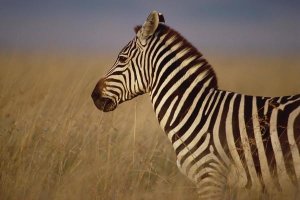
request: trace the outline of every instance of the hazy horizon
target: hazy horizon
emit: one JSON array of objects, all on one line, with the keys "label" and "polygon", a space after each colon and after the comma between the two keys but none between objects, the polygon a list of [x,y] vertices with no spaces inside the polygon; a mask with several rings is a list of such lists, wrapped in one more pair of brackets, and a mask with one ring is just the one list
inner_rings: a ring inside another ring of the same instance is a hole
[{"label": "hazy horizon", "polygon": [[171,2],[147,1],[100,1],[93,0],[83,1],[74,1],[66,0],[62,2],[57,0],[47,1],[28,0],[23,2],[15,0],[5,0],[0,3],[0,46],[2,51],[46,52],[51,51],[57,52],[114,53],[118,52],[134,35],[133,27],[144,22],[150,11],[157,10],[163,13],[167,24],[179,32],[203,53],[239,54],[293,55],[298,56],[300,52],[300,15],[299,11],[300,3],[296,1],[246,1],[226,0],[221,2],[204,0],[195,2],[188,0],[183,2],[176,0]]}]

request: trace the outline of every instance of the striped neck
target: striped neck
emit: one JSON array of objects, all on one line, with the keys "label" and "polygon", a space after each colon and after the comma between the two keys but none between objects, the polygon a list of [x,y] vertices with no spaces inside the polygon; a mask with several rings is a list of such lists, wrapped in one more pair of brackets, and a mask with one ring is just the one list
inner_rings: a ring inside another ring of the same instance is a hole
[{"label": "striped neck", "polygon": [[172,122],[176,121],[184,116],[191,106],[193,102],[193,98],[205,88],[212,89],[217,89],[217,79],[213,69],[203,57],[202,54],[177,32],[165,25],[161,24],[157,33],[151,42],[153,43],[153,53],[152,68],[150,80],[151,85],[150,94],[154,109],[157,117],[163,129],[167,132],[169,131],[167,127],[171,127]]}]

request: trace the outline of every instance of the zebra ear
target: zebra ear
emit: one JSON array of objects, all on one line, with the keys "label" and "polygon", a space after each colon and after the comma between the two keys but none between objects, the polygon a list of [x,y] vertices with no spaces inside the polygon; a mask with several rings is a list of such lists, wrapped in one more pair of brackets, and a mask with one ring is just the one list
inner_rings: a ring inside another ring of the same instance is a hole
[{"label": "zebra ear", "polygon": [[165,22],[164,18],[162,14],[157,12],[158,11],[152,11],[145,22],[144,23],[138,34],[141,39],[144,40],[153,35],[155,32],[159,24],[159,23],[163,23]]}]

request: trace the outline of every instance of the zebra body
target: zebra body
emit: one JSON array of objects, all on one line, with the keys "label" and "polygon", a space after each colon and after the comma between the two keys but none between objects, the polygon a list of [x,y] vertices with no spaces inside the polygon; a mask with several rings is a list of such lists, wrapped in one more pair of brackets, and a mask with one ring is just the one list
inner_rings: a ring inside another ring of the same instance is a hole
[{"label": "zebra body", "polygon": [[294,191],[293,195],[299,195],[300,173],[300,95],[277,97],[257,97],[219,90],[217,86],[217,78],[212,68],[199,52],[178,33],[164,24],[164,20],[162,15],[154,11],[149,16],[143,26],[136,27],[136,37],[122,49],[114,65],[104,78],[98,82],[92,94],[95,105],[105,112],[114,110],[118,104],[145,93],[149,93],[157,119],[170,140],[177,155],[177,164],[180,170],[198,185],[200,197],[221,199],[226,191],[234,191],[241,188],[251,191],[264,191],[271,195],[275,193],[286,191]]}]

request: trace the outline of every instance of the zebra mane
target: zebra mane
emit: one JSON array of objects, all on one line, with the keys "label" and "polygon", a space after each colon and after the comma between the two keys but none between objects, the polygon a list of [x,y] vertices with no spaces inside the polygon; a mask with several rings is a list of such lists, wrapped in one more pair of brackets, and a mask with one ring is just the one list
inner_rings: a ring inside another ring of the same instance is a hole
[{"label": "zebra mane", "polygon": [[[179,33],[175,30],[165,24],[161,23],[160,23],[157,28],[156,33],[158,36],[159,37],[163,35],[165,35],[166,40],[170,38],[176,38],[176,41],[181,42],[182,47],[187,50],[186,57],[189,57],[196,56],[197,59],[201,60],[201,62],[205,62],[207,67],[208,75],[213,78],[212,79],[211,86],[215,88],[218,88],[217,78],[216,74],[214,70],[211,66],[207,61],[208,60],[204,59],[202,53],[198,51],[199,50],[195,47],[186,39]],[[136,33],[140,30],[142,26],[140,25],[139,25],[135,27],[134,30]]]}]

